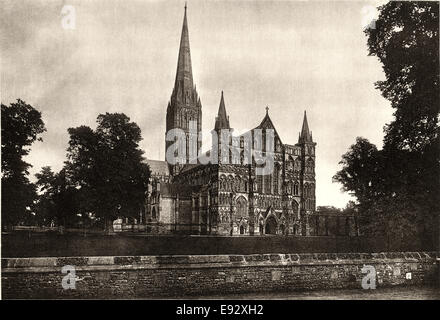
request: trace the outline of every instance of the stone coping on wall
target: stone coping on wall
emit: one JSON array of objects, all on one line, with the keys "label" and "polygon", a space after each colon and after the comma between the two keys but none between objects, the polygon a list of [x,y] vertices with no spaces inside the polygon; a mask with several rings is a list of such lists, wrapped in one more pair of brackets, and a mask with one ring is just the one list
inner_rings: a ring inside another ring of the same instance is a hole
[{"label": "stone coping on wall", "polygon": [[270,267],[296,265],[346,265],[363,263],[367,264],[418,262],[435,263],[439,256],[437,252],[382,252],[378,253],[321,253],[299,254],[263,254],[241,255],[172,255],[150,256],[105,256],[83,257],[43,257],[21,258],[1,258],[2,273],[45,272],[59,272],[60,268],[67,265],[75,266],[76,270],[88,270],[92,271],[109,270],[167,269],[186,268],[202,268],[247,267],[266,266]]}]

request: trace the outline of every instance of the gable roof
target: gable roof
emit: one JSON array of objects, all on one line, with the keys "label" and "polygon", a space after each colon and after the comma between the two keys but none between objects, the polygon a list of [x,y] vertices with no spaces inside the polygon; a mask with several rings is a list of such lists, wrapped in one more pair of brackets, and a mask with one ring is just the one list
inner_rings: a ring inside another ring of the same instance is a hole
[{"label": "gable roof", "polygon": [[277,138],[279,139],[281,144],[283,144],[281,138],[276,129],[270,117],[267,108],[266,113],[266,114],[262,121],[255,129],[273,129],[275,133],[275,137],[279,137]]}]

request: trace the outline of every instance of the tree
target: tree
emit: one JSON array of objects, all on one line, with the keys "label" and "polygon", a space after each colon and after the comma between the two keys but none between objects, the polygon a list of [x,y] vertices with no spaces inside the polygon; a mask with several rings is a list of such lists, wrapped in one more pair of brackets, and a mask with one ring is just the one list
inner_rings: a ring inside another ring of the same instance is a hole
[{"label": "tree", "polygon": [[377,86],[395,109],[393,121],[385,127],[383,158],[388,160],[388,188],[391,192],[393,199],[400,199],[406,213],[412,217],[411,221],[417,225],[419,235],[423,242],[432,241],[438,231],[440,211],[440,146],[438,121],[440,108],[439,93],[439,2],[390,2],[380,8],[380,13],[375,29],[367,29],[369,54],[377,56],[383,65],[386,80],[377,82]]},{"label": "tree", "polygon": [[439,89],[439,2],[397,2],[393,1],[379,7],[380,14],[374,28],[368,28],[364,31],[368,37],[369,54],[377,56],[382,64],[386,79],[385,81],[379,81],[375,84],[381,91],[384,97],[388,99],[395,110],[395,120],[388,125],[385,130],[385,146],[401,150],[421,151],[438,139]]},{"label": "tree", "polygon": [[379,191],[380,187],[380,172],[379,153],[376,146],[364,138],[358,137],[356,139],[356,144],[352,145],[347,153],[342,156],[342,160],[338,163],[343,166],[342,170],[337,172],[333,179],[341,184],[344,191],[349,192],[354,196],[363,204],[368,204],[370,200],[374,199],[375,193]]},{"label": "tree", "polygon": [[39,189],[40,194],[35,205],[36,219],[40,225],[50,225],[55,222],[57,215],[54,200],[54,196],[56,192],[55,188],[56,180],[55,173],[47,166],[42,168],[40,172],[35,175],[37,179],[36,185]]},{"label": "tree", "polygon": [[36,196],[35,187],[28,179],[28,169],[32,166],[23,160],[23,157],[29,154],[31,144],[37,140],[43,140],[38,136],[46,130],[40,112],[35,109],[30,105],[19,99],[16,103],[12,103],[8,106],[1,104],[1,119],[2,187],[2,221],[4,226],[11,226],[20,222],[30,214],[30,208]]},{"label": "tree", "polygon": [[417,218],[422,214],[411,196],[405,181],[405,177],[399,177],[400,167],[405,166],[400,163],[399,154],[395,154],[391,157],[384,155],[384,150],[377,150],[376,146],[365,139],[358,137],[356,144],[352,145],[347,153],[343,155],[340,164],[344,167],[334,175],[334,180],[342,184],[342,189],[352,194],[357,200],[356,204],[352,203],[343,211],[347,213],[357,211],[360,233],[372,236],[383,236],[386,240],[389,248],[407,245],[411,242],[421,244],[418,234],[418,227],[421,221]]},{"label": "tree", "polygon": [[65,226],[75,226],[78,221],[78,215],[80,211],[78,203],[78,191],[68,180],[66,176],[66,172],[65,168],[56,173],[53,172],[50,167],[43,167],[40,172],[36,174],[37,181],[36,183],[40,193],[35,207],[36,211],[36,217],[40,224],[47,225],[55,224]]},{"label": "tree", "polygon": [[386,80],[377,82],[376,86],[389,101],[394,109],[394,120],[384,128],[385,137],[383,150],[376,151],[374,146],[368,146],[357,141],[357,148],[351,148],[343,157],[341,163],[343,167],[335,176],[335,180],[343,184],[343,190],[352,192],[358,200],[359,213],[363,220],[361,225],[367,233],[386,235],[390,243],[396,240],[419,242],[426,248],[431,249],[438,236],[440,209],[440,146],[438,121],[439,117],[439,2],[396,2],[392,1],[378,8],[380,13],[374,28],[367,29],[369,54],[377,56],[383,66]]},{"label": "tree", "polygon": [[92,211],[105,222],[106,229],[110,229],[111,221],[119,216],[130,217],[137,217],[143,205],[149,177],[149,166],[143,162],[143,152],[138,146],[142,138],[140,128],[125,115],[119,113],[98,115],[97,121],[98,125],[95,131],[85,126],[69,129],[70,138],[68,150],[68,160],[66,164],[67,173],[82,194],[87,194],[88,200],[81,206],[86,210]]}]

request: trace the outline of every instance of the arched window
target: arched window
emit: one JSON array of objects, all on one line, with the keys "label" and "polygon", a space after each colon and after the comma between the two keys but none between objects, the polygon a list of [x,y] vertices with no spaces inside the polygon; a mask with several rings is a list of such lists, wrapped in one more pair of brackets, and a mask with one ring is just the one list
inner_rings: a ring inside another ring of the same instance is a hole
[{"label": "arched window", "polygon": [[278,171],[279,173],[279,166],[277,163],[274,168],[273,181],[273,192],[274,194],[278,194],[279,192],[278,186],[279,176]]},{"label": "arched window", "polygon": [[309,185],[306,183],[304,186],[304,197],[307,198],[309,197]]},{"label": "arched window", "polygon": [[272,175],[268,174],[264,176],[264,193],[269,194],[271,193],[271,176]]},{"label": "arched window", "polygon": [[293,185],[292,181],[289,181],[288,184],[288,190],[287,190],[289,195],[291,195],[293,191]]},{"label": "arched window", "polygon": [[294,165],[294,171],[297,172],[301,171],[301,161],[299,157],[297,158],[296,159]]},{"label": "arched window", "polygon": [[307,166],[308,170],[309,173],[313,173],[314,171],[314,162],[312,158],[309,158],[307,162]]},{"label": "arched window", "polygon": [[242,196],[238,198],[236,202],[236,214],[237,218],[247,217],[248,213],[248,208],[246,199]]},{"label": "arched window", "polygon": [[223,175],[220,179],[220,190],[224,191],[225,189],[226,191],[226,182],[224,177]]},{"label": "arched window", "polygon": [[295,195],[299,195],[299,185],[297,181],[294,183],[293,190],[293,194]]},{"label": "arched window", "polygon": [[257,183],[257,191],[260,193],[262,193],[263,182],[262,175],[257,175],[256,179]]}]

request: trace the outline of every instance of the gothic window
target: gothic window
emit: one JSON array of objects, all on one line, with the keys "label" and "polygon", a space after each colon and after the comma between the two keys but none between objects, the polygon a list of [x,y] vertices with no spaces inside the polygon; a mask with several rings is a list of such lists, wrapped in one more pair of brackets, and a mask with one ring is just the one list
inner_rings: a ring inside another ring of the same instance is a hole
[{"label": "gothic window", "polygon": [[313,159],[309,158],[311,159],[308,159],[307,163],[308,171],[309,173],[313,173],[314,171],[314,163]]},{"label": "gothic window", "polygon": [[268,174],[264,176],[264,183],[263,181],[264,187],[264,191],[266,194],[270,194],[271,192],[271,176],[272,175]]},{"label": "gothic window", "polygon": [[309,194],[309,185],[306,183],[304,186],[304,191],[303,193],[305,198],[308,198]]},{"label": "gothic window", "polygon": [[301,163],[300,158],[297,158],[295,161],[294,167],[294,171],[297,172],[299,172],[301,169]]},{"label": "gothic window", "polygon": [[273,177],[274,177],[273,182],[273,192],[274,194],[278,194],[279,193],[278,186],[278,181],[279,176],[278,171],[279,173],[279,167],[277,163],[274,168],[274,172]]},{"label": "gothic window", "polygon": [[221,189],[222,191],[226,190],[226,182],[223,177],[222,179],[221,177]]},{"label": "gothic window", "polygon": [[256,179],[257,181],[257,191],[260,193],[262,193],[262,188],[263,182],[262,175],[257,175]]},{"label": "gothic window", "polygon": [[293,185],[291,181],[289,181],[288,184],[287,192],[290,196],[292,194],[293,190],[292,191]]},{"label": "gothic window", "polygon": [[265,152],[266,150],[266,130],[262,130],[262,151]]},{"label": "gothic window", "polygon": [[293,193],[294,195],[298,195],[299,193],[299,186],[298,182],[295,182],[293,188]]},{"label": "gothic window", "polygon": [[236,206],[236,214],[237,218],[246,217],[247,217],[247,210],[248,208],[246,199],[243,197],[241,197],[237,199]]}]

